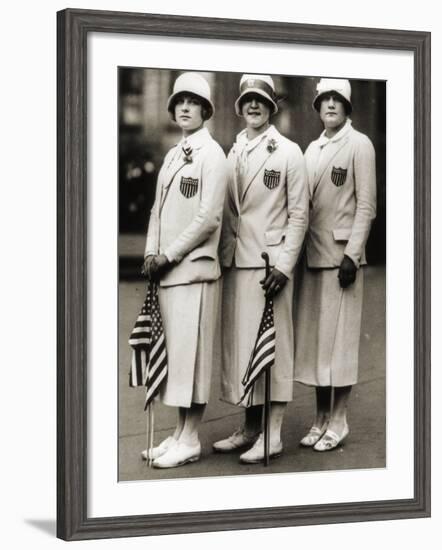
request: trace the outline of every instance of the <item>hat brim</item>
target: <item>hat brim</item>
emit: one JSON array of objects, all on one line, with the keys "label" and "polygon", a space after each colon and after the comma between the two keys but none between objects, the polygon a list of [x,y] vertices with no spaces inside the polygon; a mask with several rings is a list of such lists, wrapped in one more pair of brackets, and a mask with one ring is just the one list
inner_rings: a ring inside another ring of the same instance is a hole
[{"label": "hat brim", "polygon": [[278,111],[278,107],[276,103],[269,94],[262,90],[258,88],[247,88],[238,98],[235,103],[235,111],[238,116],[242,116],[240,105],[242,100],[246,95],[251,94],[256,94],[261,96],[266,99],[268,103],[270,103],[273,108],[272,114],[276,114]]},{"label": "hat brim", "polygon": [[209,111],[207,120],[211,118],[215,111],[214,104],[206,98],[199,95],[194,92],[182,90],[173,94],[168,98],[167,105],[167,110],[173,117],[174,113],[174,107],[176,102],[176,98],[181,95],[186,95],[186,94],[194,96],[199,99],[202,103]]},{"label": "hat brim", "polygon": [[350,114],[352,111],[352,104],[341,94],[335,90],[328,90],[323,92],[322,92],[316,96],[312,104],[313,108],[318,112],[320,111],[320,104],[322,97],[328,94],[333,93],[339,96],[340,100],[346,105],[347,109],[347,113]]}]

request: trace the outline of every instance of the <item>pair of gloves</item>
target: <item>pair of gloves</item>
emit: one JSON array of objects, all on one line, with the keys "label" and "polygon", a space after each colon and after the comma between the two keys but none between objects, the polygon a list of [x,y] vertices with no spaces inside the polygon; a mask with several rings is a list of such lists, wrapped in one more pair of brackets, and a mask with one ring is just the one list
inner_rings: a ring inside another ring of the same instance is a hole
[{"label": "pair of gloves", "polygon": [[[173,265],[163,253],[159,255],[150,255],[145,258],[142,268],[141,273],[152,281],[158,282],[161,278]],[[275,268],[274,268],[266,279],[260,281],[267,297],[271,298],[280,292],[285,285],[288,279],[284,274]]]},{"label": "pair of gloves", "polygon": [[[146,276],[150,280],[158,282],[161,278],[173,265],[163,253],[159,255],[151,255],[145,258],[141,273]],[[274,267],[268,276],[260,282],[267,298],[272,298],[278,294],[284,287],[288,279],[284,274]],[[357,269],[353,261],[345,254],[339,269],[338,276],[341,288],[345,289],[349,286],[354,283],[356,276]]]},{"label": "pair of gloves", "polygon": [[[284,274],[275,268],[273,268],[268,277],[260,281],[261,284],[265,292],[266,297],[272,298],[278,294],[284,287],[288,279]],[[356,276],[357,268],[351,258],[345,255],[339,268],[338,277],[341,288],[345,289],[349,286],[354,283]]]}]

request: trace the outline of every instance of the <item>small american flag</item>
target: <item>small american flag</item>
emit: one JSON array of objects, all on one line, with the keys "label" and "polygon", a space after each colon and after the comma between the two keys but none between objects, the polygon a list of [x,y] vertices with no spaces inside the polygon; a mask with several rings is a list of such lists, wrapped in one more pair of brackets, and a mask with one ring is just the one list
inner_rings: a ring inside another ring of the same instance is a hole
[{"label": "small american flag", "polygon": [[166,345],[158,298],[158,287],[155,283],[149,282],[147,294],[141,310],[129,339],[129,345],[133,348],[130,375],[130,387],[146,386],[147,390],[145,402],[145,410],[158,392],[161,384],[166,379],[168,370]]},{"label": "small american flag", "polygon": [[252,397],[251,391],[256,381],[266,370],[271,368],[275,360],[275,329],[274,322],[273,299],[266,299],[264,310],[261,320],[255,345],[249,361],[248,367],[242,381],[244,388],[242,397],[239,402],[240,403],[244,400],[249,393],[249,404]]}]

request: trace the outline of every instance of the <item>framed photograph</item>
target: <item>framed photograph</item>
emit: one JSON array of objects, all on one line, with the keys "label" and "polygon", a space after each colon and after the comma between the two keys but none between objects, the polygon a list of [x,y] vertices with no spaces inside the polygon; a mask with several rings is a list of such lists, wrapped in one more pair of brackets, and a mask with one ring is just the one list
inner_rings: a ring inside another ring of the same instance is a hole
[{"label": "framed photograph", "polygon": [[[137,536],[430,516],[430,34],[425,32],[341,27],[68,9],[58,13],[58,536],[66,540]],[[340,208],[328,233],[318,226],[338,202]],[[268,272],[260,255],[251,256],[255,245],[269,257]],[[261,363],[260,352],[264,343],[271,348]],[[306,369],[313,356],[320,369]],[[339,261],[323,248],[337,250]],[[331,367],[322,367],[328,352]]]}]

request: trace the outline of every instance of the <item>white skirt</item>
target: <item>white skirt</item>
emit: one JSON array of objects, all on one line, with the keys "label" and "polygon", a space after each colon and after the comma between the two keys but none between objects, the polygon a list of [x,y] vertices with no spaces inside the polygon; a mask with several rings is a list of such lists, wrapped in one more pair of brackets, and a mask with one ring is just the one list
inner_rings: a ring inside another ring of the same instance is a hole
[{"label": "white skirt", "polygon": [[358,362],[363,295],[363,268],[358,269],[355,282],[345,289],[341,289],[338,278],[338,269],[304,269],[296,298],[295,313],[296,336],[295,381],[314,386],[346,386],[356,384],[358,377]]},{"label": "white skirt", "polygon": [[206,404],[209,399],[212,368],[217,356],[214,352],[214,347],[220,336],[220,299],[221,279],[215,281],[168,287],[159,287],[159,300],[165,336],[168,361],[168,374],[166,382],[162,384],[159,397],[164,404],[171,406],[189,408],[192,403]]},{"label": "white skirt", "polygon": [[[243,394],[242,380],[248,365],[255,343],[265,303],[264,293],[259,281],[264,278],[264,269],[241,269],[233,267],[226,271],[223,278],[222,321],[223,360],[221,378],[221,399],[232,404],[238,404]],[[271,368],[271,401],[287,402],[293,399],[293,365],[294,361],[293,320],[293,280],[289,280],[283,290],[274,300],[274,318],[276,338],[275,347],[275,363]],[[250,405],[264,404],[264,381],[262,376],[255,384]]]}]

